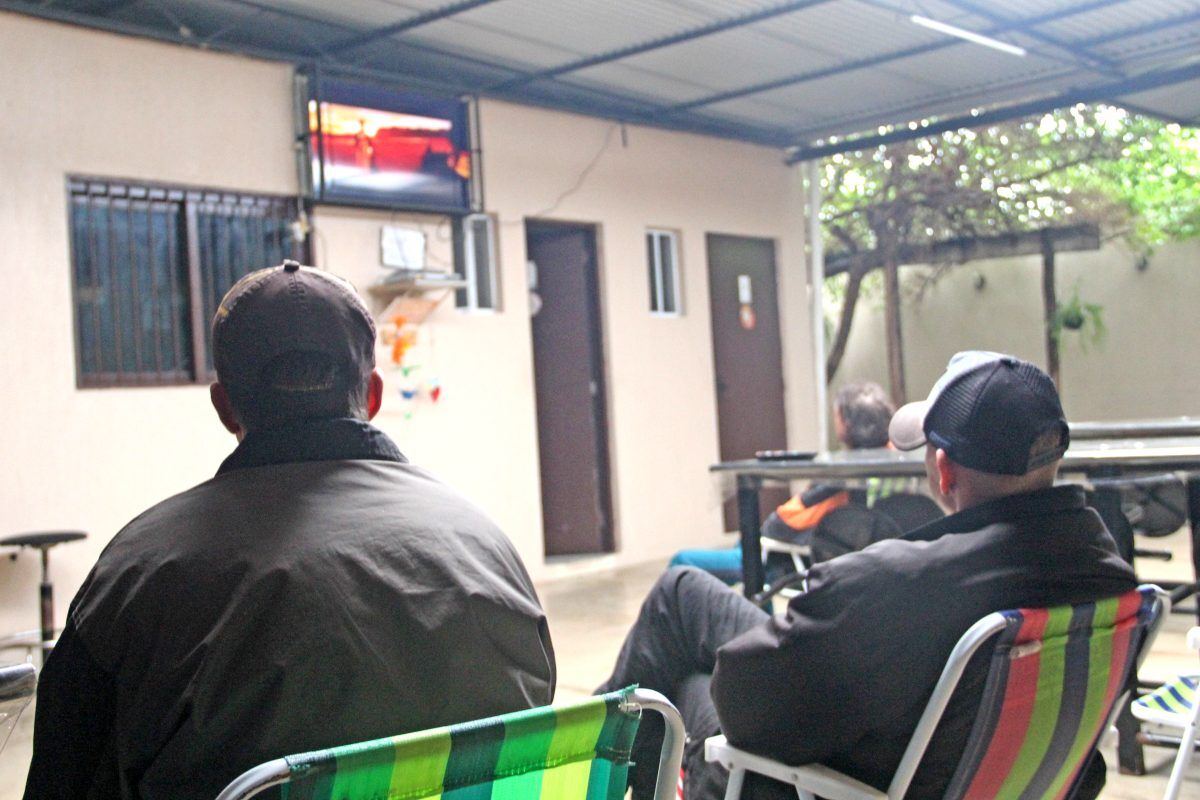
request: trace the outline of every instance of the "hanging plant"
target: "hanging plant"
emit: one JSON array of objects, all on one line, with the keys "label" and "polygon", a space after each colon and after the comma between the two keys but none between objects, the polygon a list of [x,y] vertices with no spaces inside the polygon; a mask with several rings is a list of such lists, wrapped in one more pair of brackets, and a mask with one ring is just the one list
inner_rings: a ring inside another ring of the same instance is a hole
[{"label": "hanging plant", "polygon": [[1086,350],[1087,343],[1101,345],[1107,333],[1103,318],[1103,305],[1083,302],[1079,295],[1077,284],[1072,290],[1070,298],[1065,302],[1060,302],[1057,306],[1052,322],[1051,332],[1056,341],[1060,342],[1064,331],[1079,332],[1081,346]]}]

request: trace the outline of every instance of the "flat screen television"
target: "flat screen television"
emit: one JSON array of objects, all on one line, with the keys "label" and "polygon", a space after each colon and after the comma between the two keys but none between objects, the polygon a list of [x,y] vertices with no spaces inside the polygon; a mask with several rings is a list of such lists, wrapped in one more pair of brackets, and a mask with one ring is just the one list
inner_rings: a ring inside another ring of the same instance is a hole
[{"label": "flat screen television", "polygon": [[403,210],[464,214],[471,211],[472,158],[468,125],[468,106],[466,101],[316,75],[301,76],[298,95],[304,107],[300,116],[308,128],[302,134],[306,142],[306,161],[302,169],[310,198],[317,202]]}]

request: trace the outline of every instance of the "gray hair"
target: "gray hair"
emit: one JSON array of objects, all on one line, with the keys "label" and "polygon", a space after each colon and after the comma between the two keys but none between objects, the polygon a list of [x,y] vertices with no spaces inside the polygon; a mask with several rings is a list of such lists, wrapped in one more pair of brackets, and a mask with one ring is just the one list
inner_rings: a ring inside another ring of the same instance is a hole
[{"label": "gray hair", "polygon": [[837,392],[835,398],[835,408],[842,421],[845,431],[845,444],[852,449],[886,447],[889,441],[888,432],[889,423],[896,409],[892,401],[881,386],[871,381],[844,385]]}]

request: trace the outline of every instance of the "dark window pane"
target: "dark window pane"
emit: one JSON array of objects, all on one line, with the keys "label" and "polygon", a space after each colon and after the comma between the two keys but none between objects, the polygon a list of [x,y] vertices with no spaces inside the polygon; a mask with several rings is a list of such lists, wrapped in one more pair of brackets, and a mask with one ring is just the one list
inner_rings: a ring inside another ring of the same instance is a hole
[{"label": "dark window pane", "polygon": [[472,244],[473,242],[476,295],[476,308],[489,309],[495,308],[495,299],[493,295],[493,278],[491,260],[491,250],[490,221],[486,219],[477,219],[472,222],[473,233]]},{"label": "dark window pane", "polygon": [[114,344],[117,355],[118,372],[136,374],[138,370],[135,352],[136,338],[134,299],[130,261],[130,225],[128,200],[115,200],[109,204],[109,268],[112,282],[111,287],[115,326]]},{"label": "dark window pane", "polygon": [[675,280],[675,265],[674,237],[668,234],[660,234],[659,239],[660,244],[661,292],[662,301],[660,310],[666,312],[673,313],[677,312],[677,302]]},{"label": "dark window pane", "polygon": [[648,283],[650,295],[650,311],[656,312],[660,310],[659,297],[659,284],[657,258],[656,233],[646,233],[648,268]]}]

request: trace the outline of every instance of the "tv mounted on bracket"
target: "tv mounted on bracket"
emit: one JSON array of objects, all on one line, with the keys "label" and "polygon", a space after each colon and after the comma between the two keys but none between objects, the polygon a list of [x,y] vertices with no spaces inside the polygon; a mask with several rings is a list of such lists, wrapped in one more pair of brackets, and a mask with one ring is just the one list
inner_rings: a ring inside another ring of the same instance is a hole
[{"label": "tv mounted on bracket", "polygon": [[299,73],[297,83],[306,153],[300,170],[309,197],[315,202],[435,213],[466,214],[472,210],[472,152],[468,118],[468,103],[460,99],[436,96],[314,74]]}]

